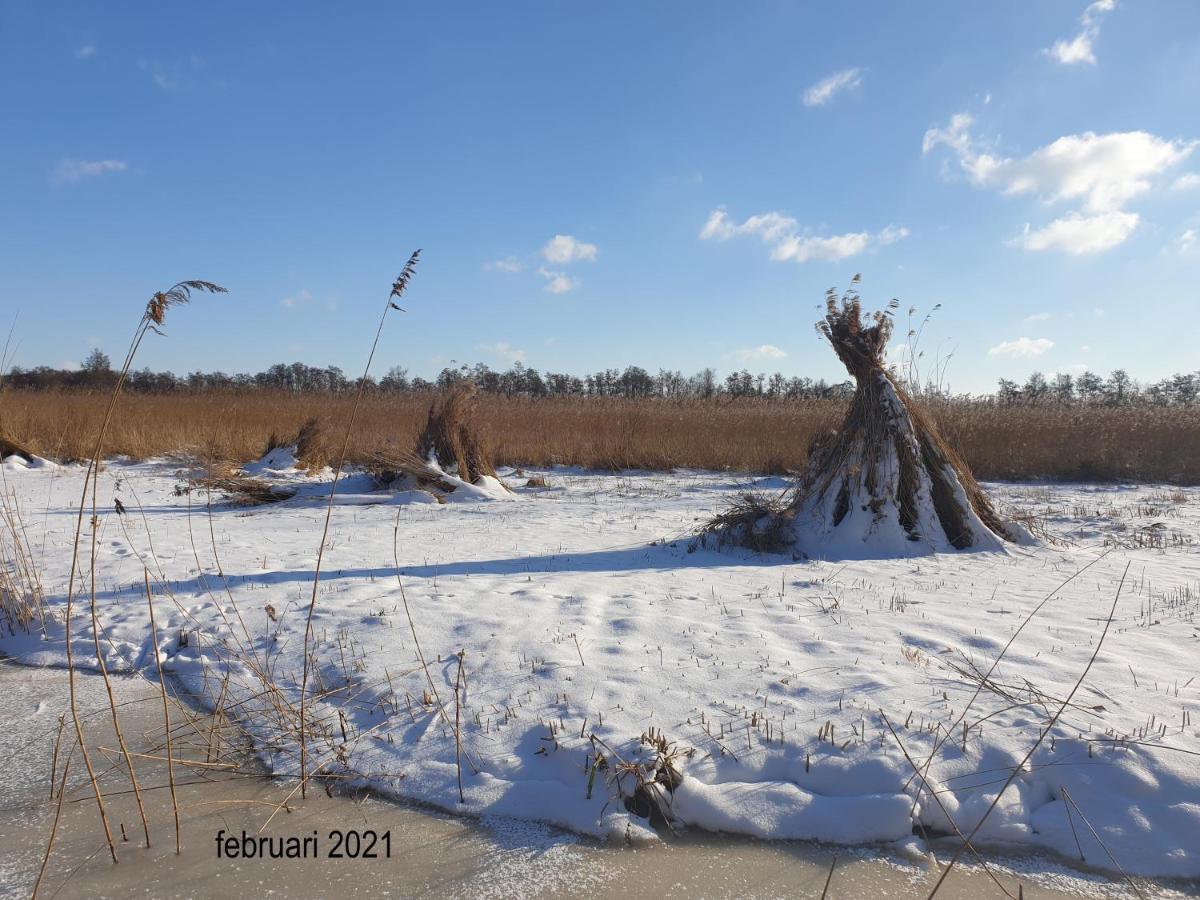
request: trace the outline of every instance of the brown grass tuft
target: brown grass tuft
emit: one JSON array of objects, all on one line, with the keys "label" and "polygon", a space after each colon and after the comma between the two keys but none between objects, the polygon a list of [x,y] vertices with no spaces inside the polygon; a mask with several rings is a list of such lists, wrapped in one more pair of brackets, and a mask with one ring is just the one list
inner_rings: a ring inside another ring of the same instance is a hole
[{"label": "brown grass tuft", "polygon": [[312,416],[304,421],[291,439],[281,439],[278,432],[272,430],[260,458],[265,456],[277,449],[291,449],[299,467],[310,470],[320,469],[328,465],[332,457],[332,451],[327,442],[324,430],[318,417]]},{"label": "brown grass tuft", "polygon": [[38,619],[44,629],[45,615],[40,570],[28,545],[20,509],[15,496],[0,492],[0,635],[6,630],[9,634],[28,633]]}]

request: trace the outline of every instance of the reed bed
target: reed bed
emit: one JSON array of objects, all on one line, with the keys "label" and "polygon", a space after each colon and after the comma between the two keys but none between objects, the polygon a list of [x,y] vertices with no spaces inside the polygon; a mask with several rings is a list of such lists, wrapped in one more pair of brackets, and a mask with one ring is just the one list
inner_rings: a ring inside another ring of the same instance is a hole
[{"label": "reed bed", "polygon": [[[811,440],[837,427],[845,415],[845,401],[730,399],[673,401],[584,398],[537,398],[481,395],[476,417],[489,439],[497,464],[540,466],[560,464],[602,469],[638,468],[660,470],[679,467],[781,474],[803,467]],[[980,479],[1129,480],[1200,484],[1200,418],[1194,408],[1148,406],[1008,406],[987,402],[936,402],[926,407],[940,431]],[[310,457],[333,463],[337,454],[328,436],[341,434],[353,403],[352,396],[260,392],[121,396],[105,445],[107,453],[140,459],[185,451],[208,458],[257,459],[272,434],[296,434],[314,416],[322,422],[325,437]],[[87,459],[108,398],[84,392],[6,392],[0,398],[6,429],[37,454],[56,459]],[[350,461],[368,464],[379,451],[414,447],[435,394],[368,394],[363,400],[349,448]]]}]

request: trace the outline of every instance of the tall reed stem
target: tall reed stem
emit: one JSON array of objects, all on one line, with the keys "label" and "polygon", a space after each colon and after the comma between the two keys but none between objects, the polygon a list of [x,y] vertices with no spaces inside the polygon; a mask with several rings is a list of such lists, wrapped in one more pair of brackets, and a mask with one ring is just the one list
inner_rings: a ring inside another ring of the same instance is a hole
[{"label": "tall reed stem", "polygon": [[[79,560],[79,545],[82,533],[84,510],[87,504],[89,487],[98,475],[104,440],[113,416],[117,401],[139,347],[148,331],[158,329],[163,323],[166,311],[172,306],[187,303],[193,290],[225,293],[225,288],[205,281],[186,281],[178,283],[167,291],[156,293],[147,304],[136,329],[107,405],[85,473],[74,536],[64,626],[69,688],[69,705],[77,741],[95,794],[102,824],[111,857],[115,863],[118,858],[101,791],[88,750],[78,709],[72,636],[72,618]],[[96,652],[109,694],[114,721],[117,714],[97,637]],[[93,532],[92,563],[94,572],[96,513],[93,505]],[[93,625],[96,629],[94,581],[93,577],[92,602]]]},{"label": "tall reed stem", "polygon": [[303,662],[299,712],[300,770],[302,800],[306,797],[307,767],[306,701],[310,664],[310,645],[312,638],[312,622],[318,595],[321,570],[337,488],[348,451],[350,438],[365,392],[367,379],[388,313],[392,309],[401,310],[395,301],[402,296],[414,272],[421,250],[412,253],[393,285],[382,313],[358,388],[339,452],[325,513],[324,524],[315,567],[311,597],[307,612],[303,648]]},{"label": "tall reed stem", "polygon": [[170,721],[168,700],[161,659],[158,648],[157,631],[148,570],[144,568],[144,582],[151,628],[151,647],[154,654],[162,701],[169,787],[174,815],[176,850],[177,855],[181,852],[181,836],[179,812],[173,769],[172,731]]}]

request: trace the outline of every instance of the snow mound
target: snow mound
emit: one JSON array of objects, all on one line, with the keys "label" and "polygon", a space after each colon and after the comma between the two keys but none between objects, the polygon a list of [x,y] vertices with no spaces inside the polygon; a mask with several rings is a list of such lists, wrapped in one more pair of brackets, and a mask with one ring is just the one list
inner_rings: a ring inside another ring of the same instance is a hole
[{"label": "snow mound", "polygon": [[787,781],[735,782],[709,785],[686,775],[672,797],[672,811],[684,822],[712,831],[723,831],[777,839],[820,840],[848,844],[900,840],[912,834],[912,799],[903,794],[848,796],[820,796]]},{"label": "snow mound", "polygon": [[297,448],[293,446],[272,448],[258,460],[245,464],[242,468],[245,473],[251,475],[262,475],[276,473],[293,473],[298,471]]},{"label": "snow mound", "polygon": [[13,454],[4,459],[2,465],[6,471],[16,471],[50,469],[58,469],[58,464],[35,455],[28,460],[17,454]]}]

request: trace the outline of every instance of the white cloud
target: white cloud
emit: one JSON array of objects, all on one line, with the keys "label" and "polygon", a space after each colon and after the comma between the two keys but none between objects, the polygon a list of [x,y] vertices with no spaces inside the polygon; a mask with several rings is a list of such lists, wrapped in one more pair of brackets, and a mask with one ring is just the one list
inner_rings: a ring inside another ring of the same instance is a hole
[{"label": "white cloud", "polygon": [[1061,64],[1070,65],[1085,63],[1094,65],[1097,61],[1094,52],[1094,42],[1099,37],[1101,17],[1115,8],[1116,4],[1115,0],[1095,0],[1085,10],[1080,20],[1081,31],[1070,40],[1060,39],[1043,52]]},{"label": "white cloud", "polygon": [[1094,307],[1092,311],[1094,316],[1098,318],[1104,318],[1107,312],[1103,309],[1098,307]]},{"label": "white cloud", "polygon": [[962,168],[972,183],[980,187],[991,187],[1011,195],[1034,193],[1048,201],[1082,200],[1084,209],[1090,212],[1102,212],[1121,208],[1126,202],[1150,190],[1153,185],[1151,179],[1187,159],[1197,145],[1196,141],[1168,140],[1143,131],[1098,134],[1091,132],[1061,137],[1022,159],[999,157],[979,148],[969,131],[974,119],[969,114],[954,115],[946,128],[931,128],[925,133],[922,146],[924,154],[943,144],[955,151]]},{"label": "white cloud", "polygon": [[1076,255],[1103,252],[1121,244],[1134,232],[1140,220],[1137,213],[1114,211],[1086,217],[1074,211],[1038,229],[1033,229],[1027,223],[1023,234],[1012,241],[1014,245],[1033,251],[1059,250]]},{"label": "white cloud", "polygon": [[746,348],[736,351],[737,356],[746,361],[777,359],[785,358],[788,354],[779,347],[769,344],[764,344],[759,346],[750,348]]},{"label": "white cloud", "polygon": [[1092,31],[1085,29],[1069,41],[1062,40],[1056,41],[1052,47],[1044,51],[1059,62],[1066,65],[1081,63],[1096,64],[1092,43],[1095,35]]},{"label": "white cloud", "polygon": [[477,345],[476,349],[482,351],[489,353],[510,363],[523,362],[526,358],[526,350],[513,348],[508,342],[498,342],[494,344],[483,344]]},{"label": "white cloud", "polygon": [[1051,318],[1051,314],[1047,312],[1042,312],[1027,316],[1023,320],[1024,325],[1036,322],[1049,320]]},{"label": "white cloud", "polygon": [[811,86],[804,92],[802,100],[805,105],[810,107],[823,106],[829,103],[838,93],[859,87],[862,82],[863,71],[859,68],[851,68],[833,74]]},{"label": "white cloud", "polygon": [[561,265],[581,261],[595,261],[598,252],[596,244],[583,242],[572,236],[557,234],[542,249],[543,256],[550,263]]},{"label": "white cloud", "polygon": [[521,272],[523,268],[522,263],[514,256],[509,256],[502,259],[488,262],[484,266],[485,270],[492,271],[497,271],[510,274]]},{"label": "white cloud", "polygon": [[908,236],[907,228],[891,225],[876,233],[860,232],[824,237],[800,232],[797,220],[778,212],[773,212],[752,216],[739,224],[730,221],[724,208],[712,211],[699,235],[701,240],[725,241],[738,236],[755,235],[771,248],[771,260],[802,263],[814,260],[835,262],[894,243]]},{"label": "white cloud", "polygon": [[953,116],[946,127],[927,129],[921,146],[925,154],[942,145],[951,148],[968,180],[977,187],[990,187],[1008,195],[1034,194],[1045,202],[1078,201],[1083,212],[1072,212],[1038,229],[1026,225],[1025,233],[1013,243],[1031,250],[1056,249],[1072,253],[1102,252],[1120,244],[1132,234],[1139,222],[1138,214],[1121,211],[1130,201],[1154,189],[1162,175],[1190,157],[1198,142],[1162,138],[1144,131],[1098,134],[1091,132],[1064,136],[1022,158],[1001,157],[981,147],[971,134],[972,116],[963,113]]},{"label": "white cloud", "polygon": [[307,289],[302,289],[294,294],[281,299],[279,304],[286,308],[292,309],[298,306],[306,305],[312,302],[314,298],[312,294]]},{"label": "white cloud", "polygon": [[548,279],[544,291],[554,294],[564,294],[572,291],[579,287],[582,281],[573,277],[564,272],[551,270],[542,267],[537,270],[543,278]]},{"label": "white cloud", "polygon": [[1175,241],[1176,247],[1179,253],[1184,254],[1192,252],[1200,243],[1200,235],[1195,228],[1188,228]]},{"label": "white cloud", "polygon": [[95,43],[89,41],[78,48],[75,53],[75,58],[82,60],[91,58],[95,56],[97,52],[97,47]]},{"label": "white cloud", "polygon": [[1181,191],[1194,189],[1200,187],[1200,174],[1192,173],[1188,172],[1178,177],[1171,185],[1171,189],[1175,191]]},{"label": "white cloud", "polygon": [[85,179],[113,172],[124,172],[127,168],[127,164],[120,160],[98,160],[92,161],[69,159],[64,159],[57,164],[50,174],[50,180],[53,185],[58,187],[76,184]]},{"label": "white cloud", "polygon": [[1006,341],[992,347],[988,351],[988,356],[1005,356],[1015,358],[1032,358],[1042,355],[1054,346],[1054,342],[1045,338],[1031,339],[1027,337],[1021,337],[1012,341]]}]

